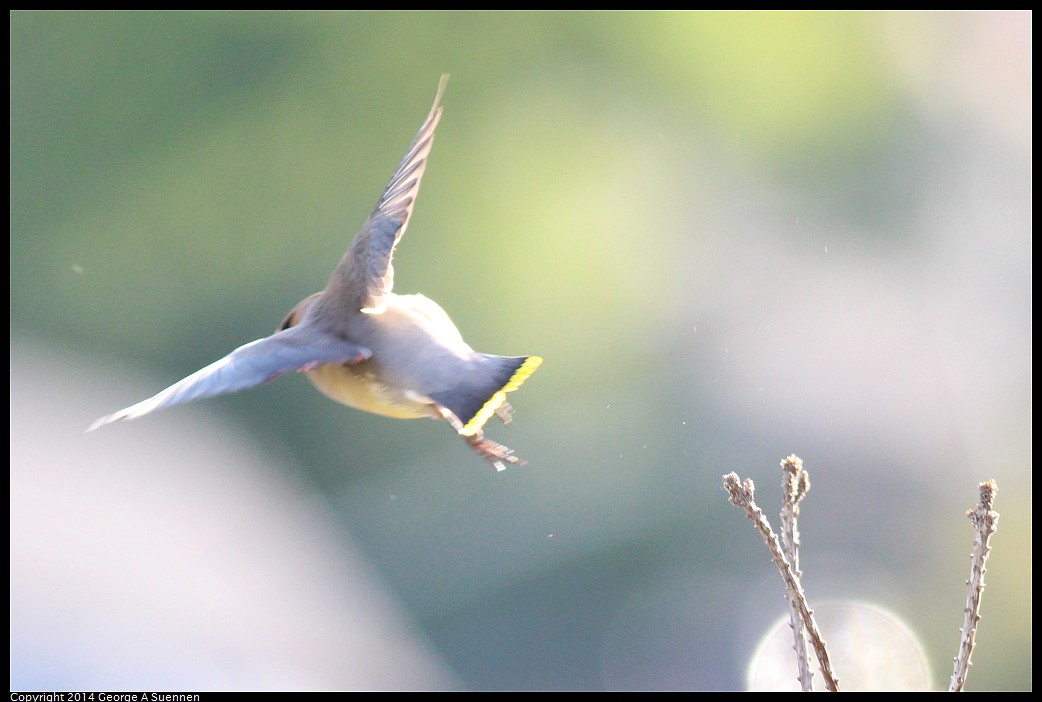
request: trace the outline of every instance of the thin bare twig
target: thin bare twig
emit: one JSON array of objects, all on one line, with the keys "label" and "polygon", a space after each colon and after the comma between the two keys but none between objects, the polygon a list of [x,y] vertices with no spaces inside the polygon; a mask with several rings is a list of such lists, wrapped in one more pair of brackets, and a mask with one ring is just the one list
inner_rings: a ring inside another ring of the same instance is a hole
[{"label": "thin bare twig", "polygon": [[[804,470],[802,460],[793,454],[789,456],[781,462],[783,473],[783,501],[780,513],[781,529],[781,543],[785,554],[796,577],[801,580],[802,574],[799,565],[799,549],[800,543],[798,526],[799,504],[805,496],[810,487],[809,474]],[[813,692],[813,673],[808,657],[806,632],[798,607],[790,596],[788,603],[791,627],[794,642],[793,646],[797,662],[798,679],[804,692]]]},{"label": "thin bare twig", "polygon": [[976,627],[980,619],[980,603],[984,587],[985,566],[990,550],[990,538],[997,528],[998,513],[991,509],[998,489],[995,480],[978,484],[979,492],[979,501],[976,509],[967,512],[967,516],[973,523],[975,530],[974,548],[971,557],[971,568],[970,579],[966,581],[968,589],[958,655],[954,658],[954,667],[948,691],[963,691],[971,662],[971,657],[975,644]]},{"label": "thin bare twig", "polygon": [[814,648],[827,689],[834,692],[839,691],[838,682],[833,672],[825,644],[807,602],[798,578],[783,552],[778,538],[774,533],[762,511],[754,502],[754,482],[749,478],[742,483],[735,472],[722,477],[731,503],[745,511],[763,537],[768,547],[786,585],[791,600],[796,603],[805,626],[812,646]]}]

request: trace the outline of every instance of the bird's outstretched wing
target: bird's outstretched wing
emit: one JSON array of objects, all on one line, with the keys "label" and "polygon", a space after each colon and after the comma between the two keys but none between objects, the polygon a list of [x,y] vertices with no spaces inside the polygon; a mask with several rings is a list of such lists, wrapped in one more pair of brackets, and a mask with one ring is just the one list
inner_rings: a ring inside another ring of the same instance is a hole
[{"label": "bird's outstretched wing", "polygon": [[432,108],[364,225],[354,238],[327,285],[326,292],[332,297],[366,313],[378,314],[386,308],[384,296],[393,289],[393,271],[392,260],[395,248],[406,230],[416,199],[432,146],[435,131],[442,114],[441,100],[448,77],[445,73],[441,78]]},{"label": "bird's outstretched wing", "polygon": [[140,417],[153,411],[201,398],[234,392],[260,385],[288,371],[306,370],[323,363],[358,363],[372,356],[370,349],[319,331],[309,326],[297,326],[241,346],[223,358],[197,371],[150,398],[95,421],[86,431],[92,431],[108,423]]}]

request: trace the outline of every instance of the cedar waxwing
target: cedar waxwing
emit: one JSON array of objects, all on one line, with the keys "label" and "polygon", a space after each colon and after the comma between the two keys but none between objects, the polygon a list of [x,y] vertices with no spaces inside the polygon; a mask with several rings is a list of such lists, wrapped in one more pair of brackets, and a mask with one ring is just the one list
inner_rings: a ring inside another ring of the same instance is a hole
[{"label": "cedar waxwing", "polygon": [[94,422],[87,431],[115,421],[136,418],[161,408],[257,386],[289,371],[303,371],[318,390],[337,402],[362,410],[395,418],[433,417],[446,420],[481,456],[502,471],[505,463],[523,463],[511,450],[483,436],[482,426],[494,414],[508,424],[511,410],[505,394],[517,389],[543,361],[535,356],[505,357],[479,353],[467,345],[445,311],[436,303],[420,294],[400,295],[393,293],[393,253],[408,225],[442,111],[440,103],[448,75],[441,78],[433,106],[373,210],[333,272],[324,290],[299,302],[272,335],[244,345],[152,397]]}]

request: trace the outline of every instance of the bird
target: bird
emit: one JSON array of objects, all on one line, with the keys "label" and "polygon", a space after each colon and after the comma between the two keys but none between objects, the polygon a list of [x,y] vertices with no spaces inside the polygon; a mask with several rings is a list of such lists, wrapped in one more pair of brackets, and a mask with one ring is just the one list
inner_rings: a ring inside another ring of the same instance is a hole
[{"label": "bird", "polygon": [[324,289],[297,303],[272,334],[243,345],[147,399],[96,420],[86,431],[191,401],[252,388],[290,371],[303,372],[318,391],[340,404],[391,418],[433,418],[445,421],[483,459],[501,471],[506,465],[526,463],[510,449],[484,436],[484,425],[493,415],[509,425],[513,411],[505,396],[519,388],[543,362],[539,356],[501,356],[476,352],[467,344],[443,307],[421,294],[395,294],[392,257],[409,224],[443,108],[441,103],[448,76],[442,74],[433,105],[373,209],[333,271]]}]

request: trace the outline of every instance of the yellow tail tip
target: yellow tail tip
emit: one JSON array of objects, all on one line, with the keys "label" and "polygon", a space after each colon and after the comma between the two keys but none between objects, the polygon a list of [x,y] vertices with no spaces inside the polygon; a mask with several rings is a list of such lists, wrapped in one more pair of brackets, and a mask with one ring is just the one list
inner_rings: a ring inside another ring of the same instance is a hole
[{"label": "yellow tail tip", "polygon": [[512,375],[505,385],[493,395],[458,433],[464,436],[472,436],[479,432],[483,426],[506,401],[506,393],[517,390],[535,371],[543,361],[542,357],[530,356],[525,361]]}]

